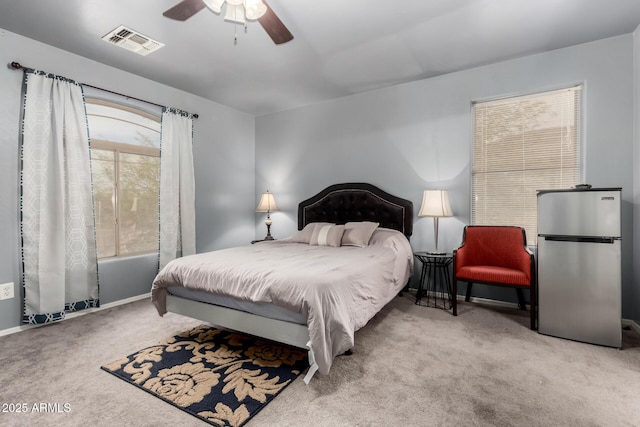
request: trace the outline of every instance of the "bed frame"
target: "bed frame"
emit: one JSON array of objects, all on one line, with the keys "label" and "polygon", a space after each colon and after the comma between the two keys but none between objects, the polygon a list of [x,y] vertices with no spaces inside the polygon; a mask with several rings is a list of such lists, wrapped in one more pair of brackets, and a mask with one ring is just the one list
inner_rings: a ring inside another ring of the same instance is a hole
[{"label": "bed frame", "polygon": [[[301,202],[298,208],[298,230],[312,222],[328,222],[343,224],[347,222],[368,221],[380,222],[380,227],[390,228],[403,232],[407,239],[411,236],[413,228],[413,202],[392,195],[370,184],[364,183],[344,183],[330,186],[308,199]],[[310,368],[304,380],[307,385],[317,369],[306,325],[268,318],[246,312],[192,300],[167,294],[167,311],[198,319],[218,326],[302,348],[308,348]]]}]

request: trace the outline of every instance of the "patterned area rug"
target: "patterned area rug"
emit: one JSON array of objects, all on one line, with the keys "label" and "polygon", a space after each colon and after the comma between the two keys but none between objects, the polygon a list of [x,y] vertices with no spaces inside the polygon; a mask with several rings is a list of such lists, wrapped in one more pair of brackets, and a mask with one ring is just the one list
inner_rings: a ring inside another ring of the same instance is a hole
[{"label": "patterned area rug", "polygon": [[134,385],[215,426],[241,426],[264,407],[308,366],[307,354],[304,350],[242,334],[214,328],[205,324],[171,338],[157,345],[150,347],[100,368]]}]

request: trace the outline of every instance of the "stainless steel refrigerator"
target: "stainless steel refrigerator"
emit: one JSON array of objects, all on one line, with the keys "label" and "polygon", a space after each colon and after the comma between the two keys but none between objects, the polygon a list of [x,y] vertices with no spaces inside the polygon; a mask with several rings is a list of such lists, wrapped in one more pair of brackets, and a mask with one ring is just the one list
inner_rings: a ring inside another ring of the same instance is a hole
[{"label": "stainless steel refrigerator", "polygon": [[578,341],[614,347],[621,347],[622,334],[621,311],[621,188],[591,188],[587,186],[581,189],[559,190],[540,190],[537,195],[538,240],[537,257],[538,279],[538,329],[540,333]]}]

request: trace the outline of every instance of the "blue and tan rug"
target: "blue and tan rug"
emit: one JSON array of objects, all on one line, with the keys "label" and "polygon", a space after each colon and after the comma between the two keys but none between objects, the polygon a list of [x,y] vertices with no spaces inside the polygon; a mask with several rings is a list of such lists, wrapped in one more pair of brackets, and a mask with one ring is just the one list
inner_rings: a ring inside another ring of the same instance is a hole
[{"label": "blue and tan rug", "polygon": [[157,345],[144,349],[100,368],[215,426],[240,427],[264,407],[308,366],[307,354],[304,350],[242,334],[219,329],[203,325],[171,338]]}]

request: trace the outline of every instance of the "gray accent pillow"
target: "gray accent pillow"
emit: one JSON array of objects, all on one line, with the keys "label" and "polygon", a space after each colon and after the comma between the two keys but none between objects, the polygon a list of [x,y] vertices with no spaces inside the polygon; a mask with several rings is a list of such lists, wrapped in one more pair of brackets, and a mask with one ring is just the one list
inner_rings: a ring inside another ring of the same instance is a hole
[{"label": "gray accent pillow", "polygon": [[304,243],[309,244],[314,230],[316,226],[329,225],[334,225],[331,223],[314,222],[316,223],[310,223],[305,226],[302,230],[298,231],[295,235],[291,237],[290,242]]},{"label": "gray accent pillow", "polygon": [[341,246],[342,237],[345,230],[345,225],[320,225],[315,227],[309,243],[311,245],[328,246],[337,247]]},{"label": "gray accent pillow", "polygon": [[373,233],[380,224],[377,222],[362,221],[364,222],[349,222],[345,224],[345,230],[343,235],[341,244],[344,246],[351,246],[364,247],[368,246],[371,237]]}]

